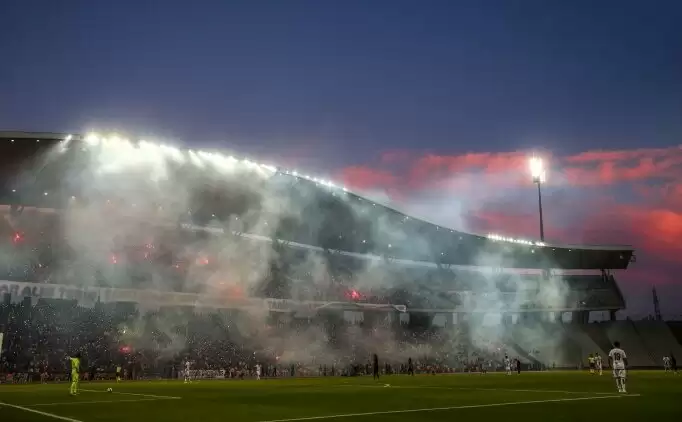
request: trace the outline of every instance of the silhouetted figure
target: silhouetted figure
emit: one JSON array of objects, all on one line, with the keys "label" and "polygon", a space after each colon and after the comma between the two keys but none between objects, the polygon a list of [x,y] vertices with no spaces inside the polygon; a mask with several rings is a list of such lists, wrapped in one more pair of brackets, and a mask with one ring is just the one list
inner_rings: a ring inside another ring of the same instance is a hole
[{"label": "silhouetted figure", "polygon": [[670,363],[672,371],[672,372],[676,374],[678,370],[677,369],[677,362],[675,357],[673,353],[671,351],[669,358],[670,356]]},{"label": "silhouetted figure", "polygon": [[377,354],[373,354],[373,364],[372,362],[373,378],[375,380],[379,380],[380,376],[379,369],[379,363],[378,356]]}]

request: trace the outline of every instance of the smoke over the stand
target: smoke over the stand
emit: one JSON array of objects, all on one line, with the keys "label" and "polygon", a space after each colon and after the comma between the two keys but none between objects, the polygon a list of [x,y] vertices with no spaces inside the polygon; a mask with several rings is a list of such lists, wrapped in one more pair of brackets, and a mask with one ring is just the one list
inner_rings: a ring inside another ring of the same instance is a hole
[{"label": "smoke over the stand", "polygon": [[[250,162],[202,152],[185,152],[144,142],[134,145],[120,139],[83,147],[74,153],[50,154],[48,164],[63,161],[58,167],[65,197],[75,196],[59,215],[64,257],[52,272],[50,281],[57,283],[200,293],[232,304],[248,298],[271,297],[299,300],[337,301],[355,299],[342,296],[348,291],[358,292],[368,302],[391,303],[413,309],[440,309],[447,320],[455,308],[471,312],[470,320],[448,325],[447,342],[453,354],[469,343],[484,351],[515,353],[509,333],[499,321],[509,310],[537,307],[563,309],[570,294],[558,276],[533,283],[515,272],[503,278],[493,270],[514,266],[497,255],[480,255],[475,263],[486,271],[434,265],[440,253],[427,234],[416,237],[414,231],[403,231],[401,223],[379,211],[381,205],[357,198],[325,183],[305,180]],[[245,307],[237,311],[225,311],[220,319],[200,327],[183,327],[182,312],[160,309],[119,327],[130,346],[141,348],[161,347],[164,356],[181,352],[192,335],[228,335],[261,350],[269,351],[283,362],[330,363],[350,358],[365,360],[367,351],[380,353],[384,359],[402,361],[428,352],[429,345],[408,346],[390,326],[387,313],[366,312],[363,326],[349,324],[342,319],[360,318],[359,313],[347,312],[335,322],[329,311],[297,312],[274,321],[268,310]],[[330,224],[349,228],[339,236],[339,245],[370,242],[390,248],[412,249],[416,256],[433,256],[431,263],[394,262],[390,255],[362,258],[334,251],[323,251],[275,241],[281,233],[303,228],[307,239],[323,239]],[[518,337],[544,352],[558,348],[539,322],[525,325]],[[38,169],[25,167],[23,177],[29,180]],[[359,240],[355,228],[369,237]],[[156,333],[154,338],[144,337],[147,332]],[[207,311],[199,307],[192,312]]]}]

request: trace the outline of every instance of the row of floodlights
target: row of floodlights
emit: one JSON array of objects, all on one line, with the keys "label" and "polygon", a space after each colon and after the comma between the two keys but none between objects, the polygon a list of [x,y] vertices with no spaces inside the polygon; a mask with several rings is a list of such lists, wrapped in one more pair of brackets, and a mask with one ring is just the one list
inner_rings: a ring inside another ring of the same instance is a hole
[{"label": "row of floodlights", "polygon": [[[156,149],[160,152],[164,153],[174,159],[175,161],[184,163],[187,159],[199,167],[203,167],[205,162],[211,163],[218,167],[226,168],[226,166],[233,165],[239,162],[249,167],[266,169],[272,173],[279,172],[299,178],[307,179],[317,184],[333,188],[339,188],[346,192],[347,188],[338,186],[331,181],[299,173],[298,171],[280,170],[276,167],[268,164],[262,164],[246,159],[238,159],[232,156],[228,156],[215,152],[200,151],[188,150],[184,152],[176,147],[160,144],[152,143],[141,139],[138,143],[139,148],[144,149]],[[103,145],[108,145],[116,147],[130,148],[134,148],[133,144],[129,141],[116,135],[105,137],[95,133],[90,133],[84,139],[85,143],[92,146]]]},{"label": "row of floodlights", "polygon": [[494,241],[499,241],[512,243],[523,244],[531,246],[539,246],[541,247],[546,246],[544,242],[532,241],[528,240],[509,237],[496,234],[488,234],[487,238]]},{"label": "row of floodlights", "polygon": [[[247,159],[240,160],[232,156],[225,156],[219,153],[202,151],[186,150],[187,154],[191,162],[200,167],[204,166],[203,160],[210,162],[217,166],[224,166],[240,162],[249,167],[257,167],[265,169],[275,174],[279,170],[274,166],[266,164],[257,163]],[[123,149],[134,148],[133,144],[127,139],[114,135],[108,137],[102,136],[96,133],[91,133],[83,138],[84,142],[91,146],[96,146],[101,145],[118,147]],[[138,148],[145,150],[149,150],[156,149],[158,152],[165,153],[178,162],[184,163],[187,157],[179,148],[163,144],[158,144],[143,140],[138,141]],[[296,177],[306,179],[314,182],[314,183],[332,188],[340,188],[331,181],[299,173],[295,171],[284,170],[282,173]],[[69,133],[62,142],[67,142],[71,141],[73,137]],[[349,191],[344,187],[340,187],[345,192]],[[9,141],[15,143],[14,138]],[[40,143],[39,138],[35,142]]]},{"label": "row of floodlights", "polygon": [[[66,136],[65,139],[62,140],[62,142],[68,142],[72,140],[73,136],[70,134]],[[15,143],[15,139],[10,139],[10,143]],[[36,139],[36,143],[40,143],[40,139]]]}]

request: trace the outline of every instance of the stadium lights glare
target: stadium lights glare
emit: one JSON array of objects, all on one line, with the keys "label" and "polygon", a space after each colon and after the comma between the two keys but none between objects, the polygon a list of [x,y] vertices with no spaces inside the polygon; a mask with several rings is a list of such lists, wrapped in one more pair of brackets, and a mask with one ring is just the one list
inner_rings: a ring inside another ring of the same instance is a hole
[{"label": "stadium lights glare", "polygon": [[95,146],[99,144],[100,140],[100,136],[96,133],[89,133],[85,138],[85,142],[91,146]]},{"label": "stadium lights glare", "polygon": [[546,180],[546,171],[544,167],[544,163],[542,159],[534,156],[530,158],[529,163],[532,178],[534,183],[544,183]]},{"label": "stadium lights glare", "polygon": [[495,241],[500,241],[512,243],[523,244],[531,246],[545,246],[545,242],[540,242],[514,238],[491,233],[487,235],[488,239]]},{"label": "stadium lights glare", "polygon": [[60,143],[58,150],[61,153],[63,153],[67,151],[67,147],[69,143],[70,143],[72,139],[72,135],[70,134],[68,134]]},{"label": "stadium lights glare", "polygon": [[[179,163],[183,163],[187,161],[200,168],[204,168],[208,163],[221,172],[228,172],[236,169],[239,164],[257,171],[266,177],[281,173],[308,180],[320,185],[326,186],[332,189],[340,188],[343,192],[349,192],[344,186],[338,186],[331,181],[307,175],[302,175],[296,170],[284,170],[272,165],[260,163],[247,159],[238,159],[232,156],[226,156],[219,153],[199,150],[182,150],[173,146],[141,140],[131,142],[114,133],[107,136],[102,136],[97,133],[93,132],[87,134],[84,138],[86,145],[94,147],[101,145],[113,149],[116,153],[128,155],[126,162],[133,162],[146,161],[152,156],[160,159],[159,155],[165,156]],[[149,154],[143,154],[144,158],[135,152],[139,149],[146,150]]]},{"label": "stadium lights glare", "polygon": [[190,150],[189,153],[190,161],[196,166],[200,168],[204,168],[206,166],[205,165],[201,158],[192,150]]}]

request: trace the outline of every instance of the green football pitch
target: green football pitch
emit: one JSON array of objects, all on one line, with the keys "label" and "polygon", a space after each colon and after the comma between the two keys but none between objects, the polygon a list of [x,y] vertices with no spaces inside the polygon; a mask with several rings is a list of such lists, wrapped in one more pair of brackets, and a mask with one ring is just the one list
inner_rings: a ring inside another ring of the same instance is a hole
[{"label": "green football pitch", "polygon": [[[0,421],[52,421],[89,422],[93,421],[146,422],[158,421],[199,422],[227,421],[250,422],[348,420],[374,422],[387,421],[450,421],[454,420],[546,422],[588,420],[604,417],[614,421],[682,421],[682,376],[650,371],[629,373],[628,394],[617,394],[615,384],[608,374],[601,376],[575,372],[524,373],[511,376],[500,374],[477,374],[402,376],[383,377],[378,383],[369,378],[331,378],[246,381],[196,381],[190,384],[174,381],[143,381],[114,384],[96,382],[81,384],[81,395],[69,397],[67,384],[27,385],[0,385]],[[110,386],[114,392],[105,392]]]}]

